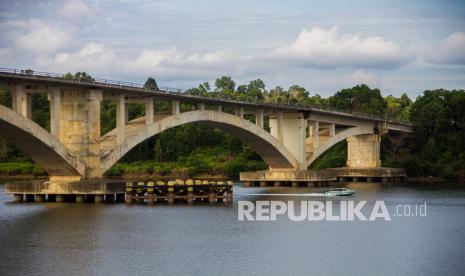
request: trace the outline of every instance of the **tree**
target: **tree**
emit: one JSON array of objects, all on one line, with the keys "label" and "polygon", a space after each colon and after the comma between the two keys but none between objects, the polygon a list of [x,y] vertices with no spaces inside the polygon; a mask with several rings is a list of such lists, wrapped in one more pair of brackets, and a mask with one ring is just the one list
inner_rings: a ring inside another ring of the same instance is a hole
[{"label": "tree", "polygon": [[333,96],[329,98],[330,105],[337,108],[366,113],[378,115],[383,115],[386,108],[386,104],[382,98],[381,93],[379,89],[372,89],[365,84],[361,84],[351,88],[343,89],[339,91]]},{"label": "tree", "polygon": [[151,77],[149,77],[146,81],[144,85],[145,90],[146,89],[153,90],[159,90],[157,83],[155,79]]},{"label": "tree", "polygon": [[72,73],[68,72],[63,77],[64,79],[69,80],[76,80],[84,82],[93,82],[95,81],[90,75],[85,72],[78,72],[73,75]]},{"label": "tree", "polygon": [[215,90],[219,92],[224,92],[233,93],[235,90],[235,83],[231,78],[230,76],[223,76],[221,77],[216,79],[215,84],[216,89]]}]

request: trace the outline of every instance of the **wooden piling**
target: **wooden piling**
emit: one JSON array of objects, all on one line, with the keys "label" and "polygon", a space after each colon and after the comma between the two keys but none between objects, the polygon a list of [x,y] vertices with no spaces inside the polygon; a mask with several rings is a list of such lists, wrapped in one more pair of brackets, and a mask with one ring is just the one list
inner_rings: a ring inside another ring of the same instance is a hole
[{"label": "wooden piling", "polygon": [[167,196],[167,200],[168,204],[173,204],[174,202],[174,186],[176,182],[174,181],[168,181]]},{"label": "wooden piling", "polygon": [[154,182],[150,181],[148,182],[147,183],[147,204],[149,205],[153,205],[154,201]]},{"label": "wooden piling", "polygon": [[125,199],[126,203],[132,203],[133,195],[133,183],[131,182],[127,182],[126,185],[126,197]]},{"label": "wooden piling", "polygon": [[193,202],[193,193],[194,189],[193,184],[194,186],[194,181],[192,179],[188,179],[187,181],[186,179],[187,191],[186,200],[188,204],[192,204]]}]

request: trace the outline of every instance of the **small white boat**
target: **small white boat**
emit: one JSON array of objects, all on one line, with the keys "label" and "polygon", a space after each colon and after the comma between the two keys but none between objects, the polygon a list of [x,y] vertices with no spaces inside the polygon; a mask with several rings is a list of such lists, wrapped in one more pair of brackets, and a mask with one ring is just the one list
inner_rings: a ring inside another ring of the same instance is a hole
[{"label": "small white boat", "polygon": [[356,193],[356,190],[354,190],[343,188],[334,188],[336,189],[331,189],[325,192],[325,196],[350,196]]}]

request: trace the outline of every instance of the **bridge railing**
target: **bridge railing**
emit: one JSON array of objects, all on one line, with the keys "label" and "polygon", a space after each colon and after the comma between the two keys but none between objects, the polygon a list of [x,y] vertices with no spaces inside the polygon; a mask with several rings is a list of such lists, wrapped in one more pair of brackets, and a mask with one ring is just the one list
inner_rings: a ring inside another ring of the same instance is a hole
[{"label": "bridge railing", "polygon": [[[18,75],[22,75],[34,78],[35,77],[42,77],[57,78],[76,83],[85,83],[102,85],[110,87],[129,88],[136,88],[143,89],[147,91],[155,91],[151,89],[145,88],[143,84],[131,82],[120,81],[100,78],[82,79],[68,78],[65,74],[36,71],[29,69],[0,68],[0,73],[4,73]],[[284,108],[294,107],[319,111],[344,113],[367,118],[371,118],[377,120],[386,121],[403,124],[411,124],[411,122],[397,119],[391,116],[382,116],[354,111],[344,110],[326,106],[320,106],[297,103],[283,103],[261,102],[246,102],[250,103],[264,104],[277,107],[286,107]],[[176,88],[160,86],[158,91],[178,94],[179,93],[185,93],[188,90]],[[238,103],[245,103],[245,101],[228,98],[216,97],[210,97],[200,96],[202,97],[228,101]]]}]

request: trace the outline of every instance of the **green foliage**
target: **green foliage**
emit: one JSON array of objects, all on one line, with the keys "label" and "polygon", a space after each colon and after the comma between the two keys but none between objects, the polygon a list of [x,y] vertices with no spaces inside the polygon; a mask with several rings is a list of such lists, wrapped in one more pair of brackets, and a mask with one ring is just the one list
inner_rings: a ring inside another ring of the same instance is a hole
[{"label": "green foliage", "polygon": [[346,165],[347,155],[347,144],[345,141],[341,141],[332,147],[328,150],[310,165],[309,169],[315,170],[319,170],[329,168],[343,167]]},{"label": "green foliage", "polygon": [[0,175],[8,175],[13,176],[11,175],[29,174],[33,174],[34,177],[38,176],[45,175],[45,174],[44,170],[37,165],[33,163],[29,162],[8,162],[4,163],[0,163]]},{"label": "green foliage", "polygon": [[381,93],[379,89],[372,89],[364,84],[363,84],[347,89],[343,89],[335,94],[329,98],[329,104],[336,108],[353,111],[366,113],[378,115],[383,115],[386,108],[386,104],[382,98]]},{"label": "green foliage", "polygon": [[67,80],[76,80],[84,82],[92,82],[95,80],[90,75],[85,72],[78,72],[73,75],[73,74],[69,72],[65,74],[64,74],[63,78]]},{"label": "green foliage", "polygon": [[146,81],[144,85],[145,90],[146,89],[155,90],[159,90],[157,83],[155,79],[151,77],[149,77]]}]

